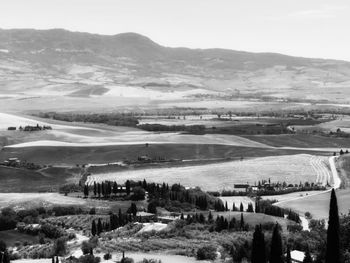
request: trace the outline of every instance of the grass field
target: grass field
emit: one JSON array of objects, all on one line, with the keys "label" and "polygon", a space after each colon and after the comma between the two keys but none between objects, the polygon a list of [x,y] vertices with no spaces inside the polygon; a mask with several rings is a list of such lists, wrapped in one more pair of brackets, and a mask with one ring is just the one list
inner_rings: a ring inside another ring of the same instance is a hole
[{"label": "grass field", "polygon": [[106,180],[117,181],[119,184],[128,180],[142,180],[145,178],[147,181],[160,183],[165,182],[170,184],[179,183],[185,186],[198,186],[202,189],[208,191],[215,191],[227,189],[232,189],[235,183],[248,183],[253,184],[262,179],[281,182],[285,181],[289,183],[310,182],[315,182],[317,178],[317,174],[310,164],[311,155],[302,154],[298,155],[271,157],[265,157],[240,161],[235,161],[219,163],[215,163],[206,165],[196,165],[184,167],[156,168],[133,170],[129,170],[113,173],[95,174],[88,177],[87,183],[91,185],[94,181],[99,182]]},{"label": "grass field", "polygon": [[65,167],[48,168],[42,169],[40,172],[31,170],[0,166],[0,192],[5,193],[15,192],[16,193],[27,192],[50,191],[57,191],[60,185],[70,182],[78,182],[80,178],[79,176],[80,170],[76,168],[63,168]]},{"label": "grass field", "polygon": [[[306,212],[310,212],[315,219],[328,219],[329,208],[330,196],[330,192],[329,192],[316,195],[305,198],[284,202],[278,206],[292,209],[302,214]],[[339,212],[344,214],[348,214],[350,209],[350,189],[343,190],[336,190],[337,198],[338,202]]]},{"label": "grass field", "polygon": [[8,247],[14,246],[17,242],[33,244],[35,244],[39,242],[39,240],[38,236],[28,235],[30,234],[21,233],[15,230],[8,230],[4,231],[0,231],[0,240],[4,241]]}]

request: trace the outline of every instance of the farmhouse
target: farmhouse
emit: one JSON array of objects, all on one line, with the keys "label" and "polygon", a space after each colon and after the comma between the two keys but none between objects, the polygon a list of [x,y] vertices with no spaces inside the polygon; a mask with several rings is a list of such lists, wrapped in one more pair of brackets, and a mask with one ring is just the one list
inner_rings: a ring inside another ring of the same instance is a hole
[{"label": "farmhouse", "polygon": [[19,166],[20,162],[21,161],[17,158],[8,158],[8,159],[4,161],[4,165],[9,166],[14,166],[12,167],[16,166]]},{"label": "farmhouse", "polygon": [[136,217],[137,217],[143,221],[143,222],[146,221],[154,220],[156,219],[156,215],[155,214],[142,211],[138,211],[140,212],[137,212]]},{"label": "farmhouse", "polygon": [[8,130],[11,131],[15,131],[16,129],[16,127],[8,127]]},{"label": "farmhouse", "polygon": [[234,184],[234,187],[235,191],[240,192],[247,192],[249,188],[249,184]]}]

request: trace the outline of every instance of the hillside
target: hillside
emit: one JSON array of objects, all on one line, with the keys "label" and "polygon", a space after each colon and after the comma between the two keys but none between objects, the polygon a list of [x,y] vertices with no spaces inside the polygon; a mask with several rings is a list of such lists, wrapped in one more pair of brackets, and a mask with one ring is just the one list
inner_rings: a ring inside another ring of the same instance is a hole
[{"label": "hillside", "polygon": [[13,110],[18,107],[22,109],[40,109],[45,107],[56,110],[61,108],[62,103],[69,108],[87,105],[91,108],[110,108],[126,106],[148,106],[160,104],[171,107],[176,102],[191,102],[201,100],[243,100],[260,99],[271,101],[318,102],[349,103],[350,63],[343,61],[301,58],[269,53],[256,53],[219,49],[195,49],[163,47],[144,36],[133,33],[125,33],[112,36],[108,36],[66,31],[61,29],[45,30],[17,29],[15,30],[0,30],[0,98],[7,103],[6,107]]}]

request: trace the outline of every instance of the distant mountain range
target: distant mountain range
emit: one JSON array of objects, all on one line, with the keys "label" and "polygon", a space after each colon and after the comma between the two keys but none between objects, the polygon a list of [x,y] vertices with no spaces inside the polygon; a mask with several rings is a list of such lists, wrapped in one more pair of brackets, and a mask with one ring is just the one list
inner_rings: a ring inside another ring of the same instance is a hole
[{"label": "distant mountain range", "polygon": [[[148,96],[160,100],[170,100],[182,98],[212,99],[223,97],[235,99],[246,98],[280,100],[323,101],[346,103],[350,101],[350,62],[343,61],[296,57],[270,53],[252,53],[221,49],[202,49],[172,48],[161,46],[144,36],[134,33],[126,33],[110,36],[73,32],[60,29],[46,30],[17,29],[13,30],[0,30],[0,97],[17,96],[22,99],[32,96],[64,96],[86,98],[102,96],[137,97],[137,88],[142,88],[143,92],[139,97]],[[173,94],[172,97],[167,97],[166,93]]]}]

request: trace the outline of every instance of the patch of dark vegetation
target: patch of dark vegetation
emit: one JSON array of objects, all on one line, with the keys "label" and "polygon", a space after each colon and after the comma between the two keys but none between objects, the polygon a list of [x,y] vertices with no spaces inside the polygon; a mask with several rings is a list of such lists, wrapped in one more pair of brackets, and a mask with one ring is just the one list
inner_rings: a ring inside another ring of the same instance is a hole
[{"label": "patch of dark vegetation", "polygon": [[82,114],[76,113],[61,113],[51,112],[49,113],[40,113],[36,116],[43,118],[46,118],[63,121],[70,122],[78,122],[97,123],[101,123],[114,126],[125,126],[136,127],[138,123],[138,119],[131,114],[117,113],[102,113],[104,114],[90,113]]}]

